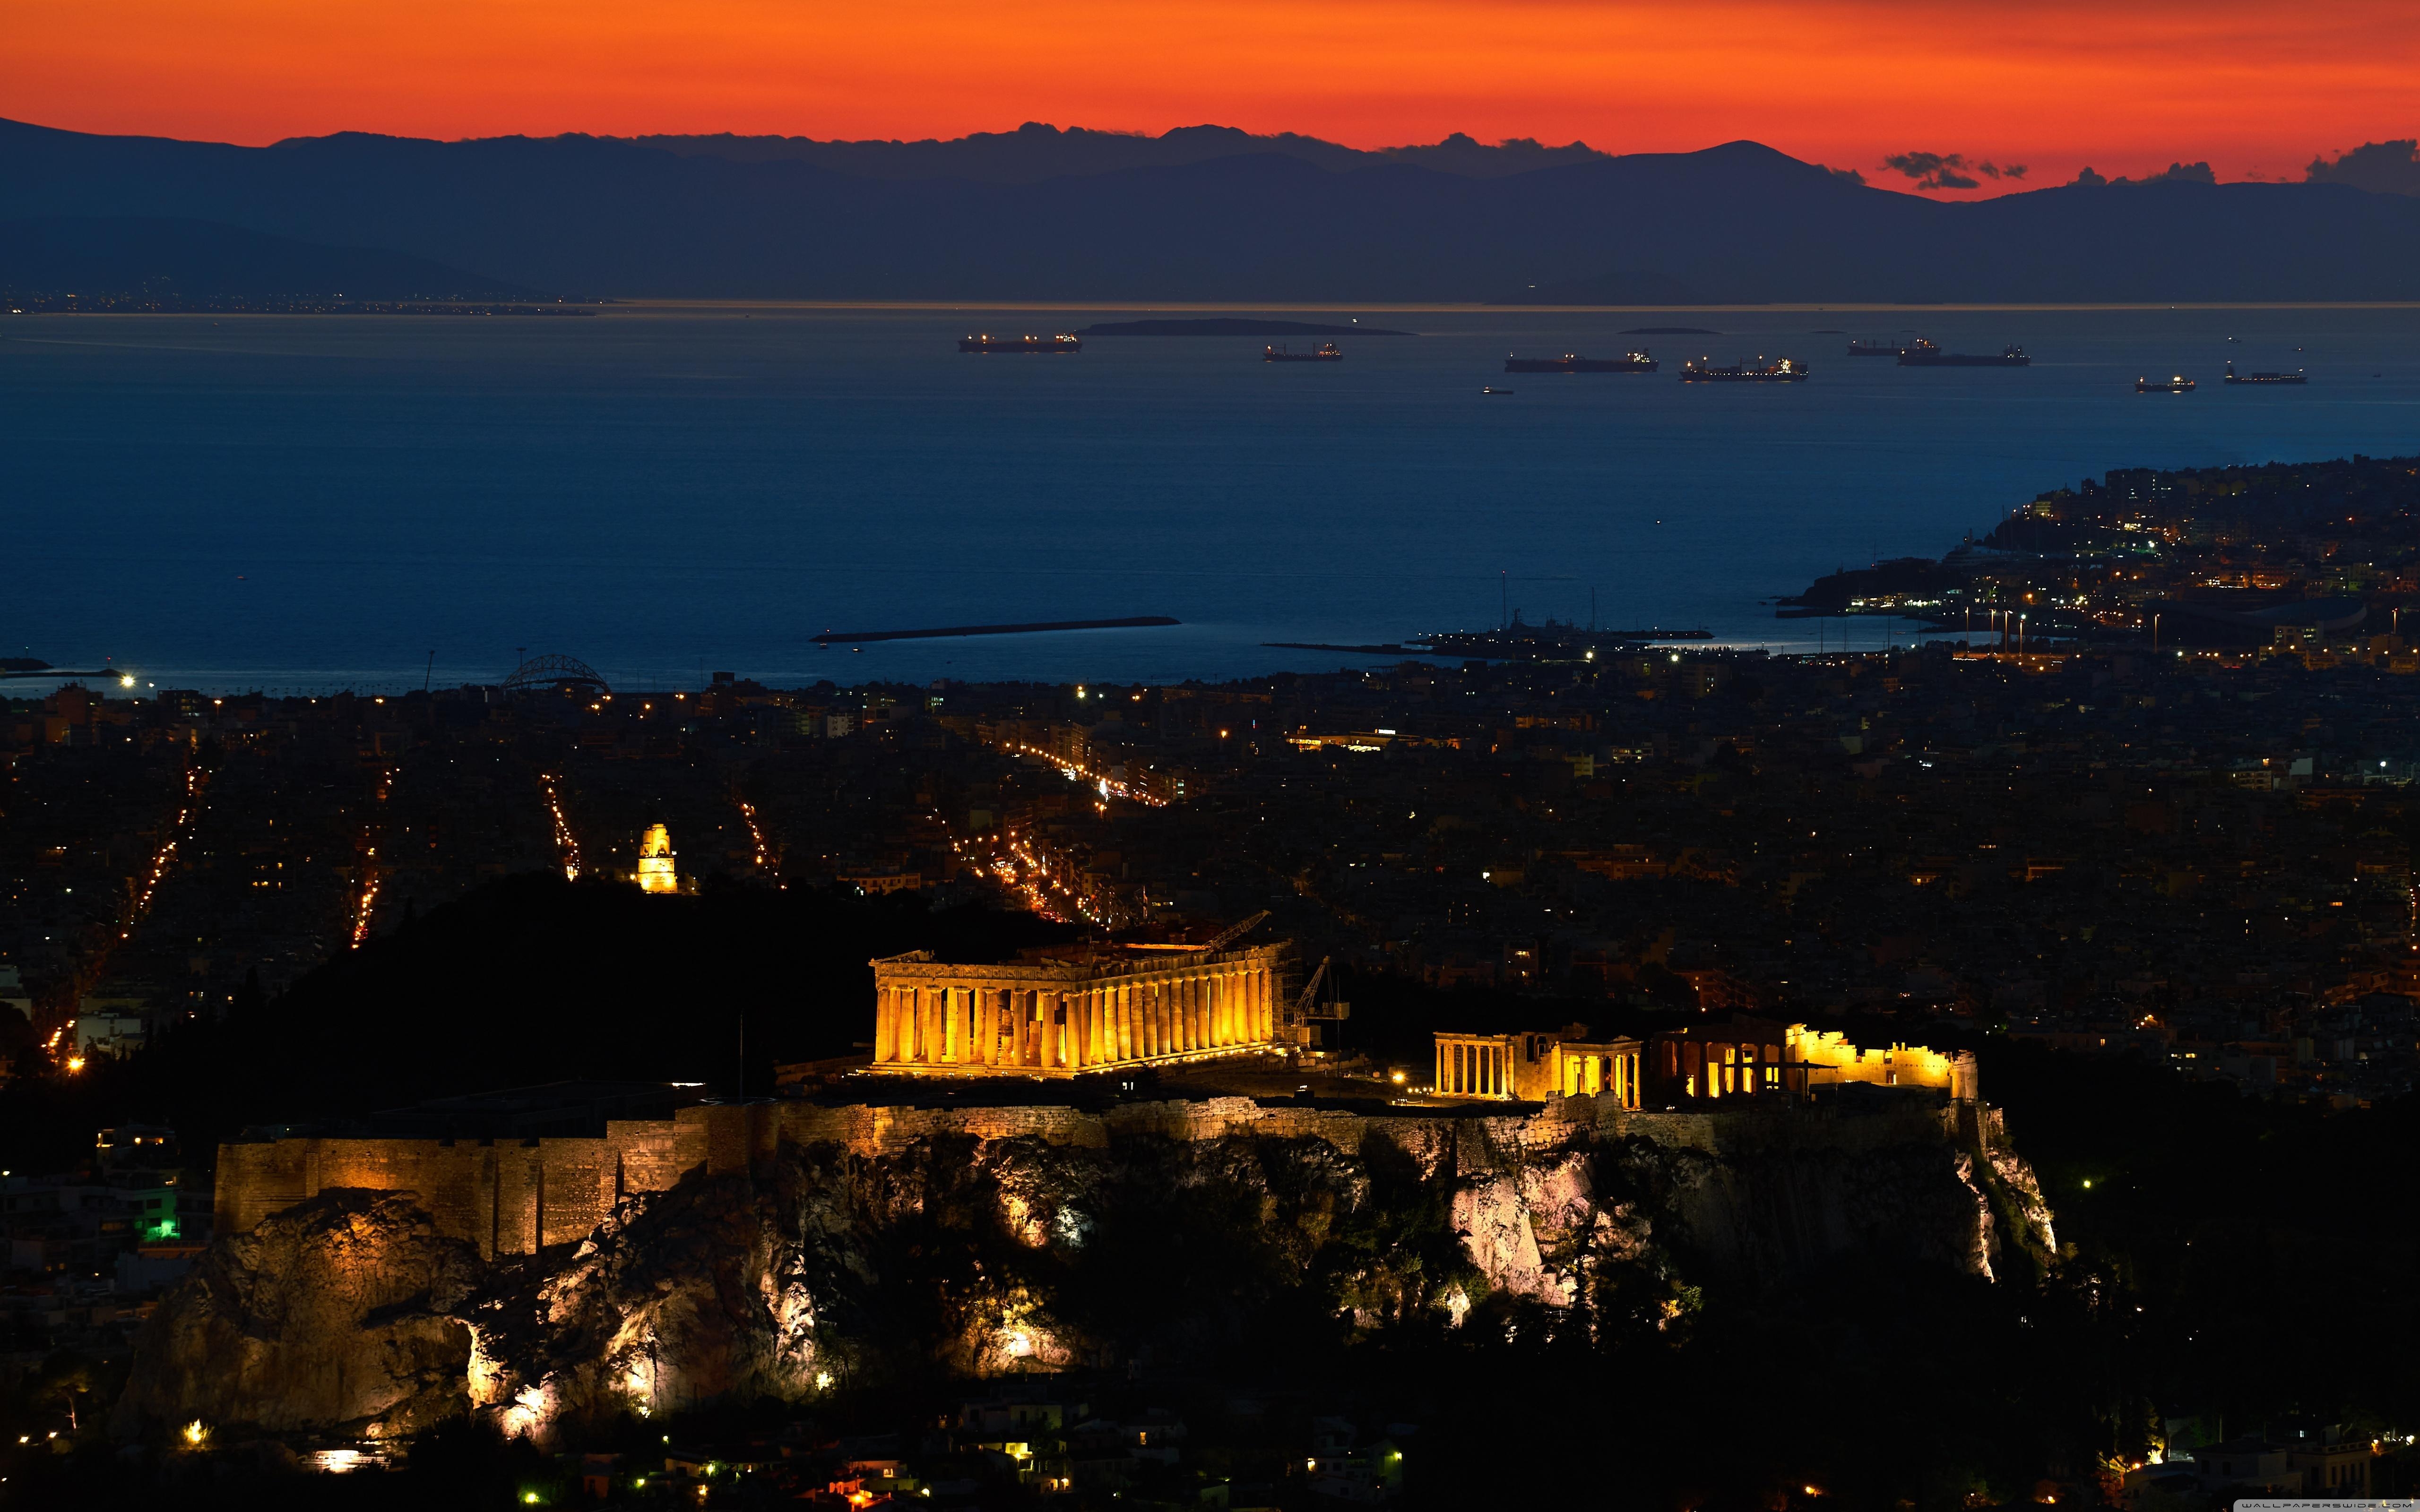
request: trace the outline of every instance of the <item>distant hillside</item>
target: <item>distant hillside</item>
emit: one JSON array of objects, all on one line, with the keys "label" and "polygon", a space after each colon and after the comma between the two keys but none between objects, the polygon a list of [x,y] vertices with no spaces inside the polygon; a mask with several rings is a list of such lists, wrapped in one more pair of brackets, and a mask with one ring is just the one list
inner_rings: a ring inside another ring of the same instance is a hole
[{"label": "distant hillside", "polygon": [[[2420,298],[2420,200],[2333,184],[2081,184],[1958,205],[1875,189],[1746,141],[1691,153],[1596,157],[1486,177],[1357,153],[1330,164],[1243,137],[1252,151],[1016,182],[963,177],[865,177],[794,157],[747,161],[593,137],[436,142],[354,134],[288,141],[265,148],[81,134],[0,122],[0,202],[21,216],[209,220],[328,247],[383,248],[537,288],[624,296],[1272,302],[1410,302],[1590,297],[1612,302],[2342,301]],[[1061,132],[1017,148],[1022,132],[937,147],[964,151],[1094,150],[1170,140]]]},{"label": "distant hillside", "polygon": [[62,217],[0,221],[0,290],[15,296],[145,294],[163,299],[342,297],[354,300],[529,299],[535,291],[403,253],[361,247],[330,247],[200,220],[127,217]]},{"label": "distant hillside", "polygon": [[1263,318],[1211,317],[1207,318],[1157,318],[1093,324],[1078,329],[1075,334],[1091,337],[1139,336],[1142,337],[1312,336],[1404,336],[1414,332],[1361,324],[1333,325]]},{"label": "distant hillside", "polygon": [[1498,294],[1491,302],[1507,304],[1648,306],[1666,305],[1685,306],[1711,303],[1702,292],[1664,273],[1618,270],[1559,283],[1533,285],[1521,289]]}]

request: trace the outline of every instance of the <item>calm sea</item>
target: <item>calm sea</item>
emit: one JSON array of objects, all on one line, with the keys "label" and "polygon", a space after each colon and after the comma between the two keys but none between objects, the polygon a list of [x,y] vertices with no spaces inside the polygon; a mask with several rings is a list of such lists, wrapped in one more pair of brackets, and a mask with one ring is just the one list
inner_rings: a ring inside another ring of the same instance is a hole
[{"label": "calm sea", "polygon": [[[1259,339],[1097,339],[1071,357],[960,356],[962,332],[1046,332],[1140,313],[628,307],[590,318],[0,316],[0,652],[83,667],[109,657],[163,687],[383,688],[499,679],[522,649],[571,653],[626,686],[689,686],[717,669],[774,681],[965,678],[1170,680],[1363,664],[1349,656],[1264,649],[1273,640],[1359,643],[1496,624],[1503,608],[1611,625],[1703,626],[1727,641],[1810,650],[1841,629],[1775,620],[1768,600],[1839,565],[1945,549],[2040,491],[2108,470],[2420,452],[2420,309],[1357,313],[1418,337],[1345,337],[1342,364],[1264,364]],[[1168,614],[1182,627],[816,649],[816,631]],[[2032,349],[2030,370],[1920,370],[1844,356],[1845,334],[1915,330],[1955,350]],[[1609,354],[1641,345],[1667,363],[1656,376],[1506,376],[1506,352]],[[1812,363],[1799,386],[1683,386],[1680,361],[1766,354]],[[2307,368],[2306,389],[2227,390],[2215,381],[2230,355],[2247,368]],[[2192,396],[2136,396],[2135,376],[2196,376]],[[1719,335],[1623,335],[1636,326],[1701,326]]]}]

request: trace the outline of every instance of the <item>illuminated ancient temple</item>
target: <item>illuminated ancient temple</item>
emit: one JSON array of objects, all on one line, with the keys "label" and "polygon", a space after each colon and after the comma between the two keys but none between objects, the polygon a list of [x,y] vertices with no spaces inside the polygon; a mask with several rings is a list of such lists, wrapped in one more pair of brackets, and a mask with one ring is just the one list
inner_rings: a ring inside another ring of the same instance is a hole
[{"label": "illuminated ancient temple", "polygon": [[1049,1077],[1266,1053],[1295,1042],[1289,1006],[1280,1001],[1289,947],[1282,943],[1222,950],[1173,946],[1088,948],[1061,952],[1034,952],[1014,964],[946,964],[925,950],[876,960],[875,1072],[921,1075]]},{"label": "illuminated ancient temple", "polygon": [[1611,1093],[1618,1106],[1639,1107],[1641,1041],[1625,1036],[1605,1041],[1590,1040],[1586,1026],[1574,1024],[1559,1031],[1498,1034],[1439,1032],[1435,1035],[1435,1064],[1430,1090],[1439,1097],[1539,1102],[1552,1095],[1577,1096]]},{"label": "illuminated ancient temple", "polygon": [[1979,1102],[1977,1062],[1972,1051],[1947,1053],[1918,1045],[1858,1046],[1837,1031],[1743,1015],[1655,1033],[1650,1043],[1625,1037],[1592,1041],[1581,1024],[1558,1031],[1500,1034],[1437,1032],[1432,1094],[1439,1097],[1517,1101],[1607,1094],[1621,1107],[1694,1105],[1725,1098],[1798,1098],[1847,1084],[1933,1089],[1962,1104]]}]

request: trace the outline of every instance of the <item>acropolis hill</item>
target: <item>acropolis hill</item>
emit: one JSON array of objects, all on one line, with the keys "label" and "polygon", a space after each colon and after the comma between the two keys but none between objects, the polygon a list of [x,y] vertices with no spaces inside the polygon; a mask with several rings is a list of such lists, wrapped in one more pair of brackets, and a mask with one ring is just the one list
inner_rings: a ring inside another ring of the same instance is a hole
[{"label": "acropolis hill", "polygon": [[[961,1374],[1118,1364],[1165,1323],[1100,1310],[1081,1280],[1099,1250],[1195,1266],[1187,1246],[1215,1242],[1241,1273],[1342,1264],[1359,1328],[1519,1305],[1589,1317],[1685,1308],[1691,1276],[1776,1281],[1858,1254],[1933,1262],[1976,1277],[2037,1273],[2055,1246],[2035,1179],[1977,1092],[1972,1060],[1903,1046],[1869,1053],[1832,1036],[1742,1017],[1658,1034],[1651,1046],[1552,1034],[1438,1038],[1452,1088],[1416,1088],[1324,1065],[1282,984],[1282,946],[970,967],[899,957],[878,962],[876,1058],[805,1096],[692,1103],[665,1118],[607,1118],[597,1135],[373,1137],[274,1130],[225,1144],[218,1161],[217,1245],[146,1329],[123,1412],[128,1425],[244,1421],[276,1430],[401,1434],[468,1411],[543,1440],[563,1418],[690,1408],[736,1392],[800,1400],[880,1350],[908,1347]],[[936,1211],[998,1237],[987,1260],[942,1276],[954,1300],[945,1326],[905,1342],[870,1327],[874,1292],[896,1280],[870,1257]],[[1127,1083],[1067,1077],[1119,1067],[1163,1072],[1156,1096],[1101,1097]],[[1170,1201],[1209,1214],[1242,1202],[1260,1218],[1206,1240]],[[1442,1228],[1336,1250],[1357,1223],[1395,1228],[1422,1211]],[[1621,1067],[1593,1093],[1560,1086],[1611,1052]],[[634,1093],[568,1084],[556,1101]],[[1244,1305],[1217,1288],[1179,1310]],[[1456,1258],[1441,1270],[1417,1257],[1438,1242]]]},{"label": "acropolis hill", "polygon": [[[1173,1324],[1108,1309],[1085,1289],[1094,1250],[1163,1256],[1172,1277],[1204,1265],[1261,1275],[1269,1263],[1341,1265],[1372,1330],[1434,1308],[1452,1318],[1519,1304],[1618,1320],[1645,1295],[1675,1307],[1691,1277],[1783,1278],[1858,1252],[1937,1262],[1980,1276],[2033,1273],[2054,1247],[2048,1211],[1992,1111],[1920,1090],[1810,1104],[1775,1100],[1704,1112],[1639,1112],[1586,1097],[1497,1116],[1470,1107],[1377,1114],[1241,1097],[1125,1103],[1106,1109],[760,1102],[689,1108],[663,1125],[615,1125],[603,1139],[417,1141],[308,1138],[227,1147],[221,1170],[225,1240],[145,1331],[125,1411],[133,1422],[251,1421],[280,1430],[355,1425],[371,1437],[405,1432],[466,1410],[543,1435],[560,1415],[689,1407],[734,1391],[805,1399],[820,1375],[867,1367],[882,1349],[905,1349],[970,1373],[1115,1363]],[[953,1304],[942,1331],[904,1341],[867,1332],[894,1229],[928,1210],[999,1235],[994,1265],[948,1274]],[[1461,1261],[1441,1274],[1416,1264],[1417,1234],[1352,1259],[1333,1248],[1345,1229],[1435,1206]],[[1171,1200],[1209,1214],[1244,1199],[1263,1221],[1210,1237],[1171,1215]],[[1247,1306],[1249,1296],[1218,1290],[1175,1299],[1178,1318]]]}]

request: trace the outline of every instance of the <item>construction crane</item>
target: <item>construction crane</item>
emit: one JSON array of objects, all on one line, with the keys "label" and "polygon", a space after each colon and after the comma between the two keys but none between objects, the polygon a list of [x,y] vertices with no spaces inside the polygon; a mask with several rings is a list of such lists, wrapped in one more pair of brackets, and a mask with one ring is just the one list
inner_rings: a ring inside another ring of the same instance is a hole
[{"label": "construction crane", "polygon": [[1323,1020],[1341,1021],[1349,1017],[1349,1004],[1340,1001],[1329,1003],[1322,1012],[1315,1001],[1316,995],[1330,966],[1331,958],[1324,956],[1297,1000],[1294,1014],[1297,1021]]},{"label": "construction crane", "polygon": [[1300,995],[1295,1007],[1294,1017],[1296,1022],[1308,1019],[1314,1003],[1315,995],[1329,966],[1330,958],[1324,956]]},{"label": "construction crane", "polygon": [[1222,931],[1202,947],[1204,952],[1213,952],[1225,949],[1270,917],[1269,910],[1261,910]]},{"label": "construction crane", "polygon": [[1324,1036],[1316,1035],[1310,1026],[1323,1022],[1339,1024],[1349,1016],[1349,1005],[1342,1001],[1332,1002],[1323,1008],[1317,1001],[1317,995],[1329,971],[1332,958],[1324,956],[1298,996],[1288,1022],[1304,1029],[1302,1043],[1305,1049],[1319,1044]]}]

